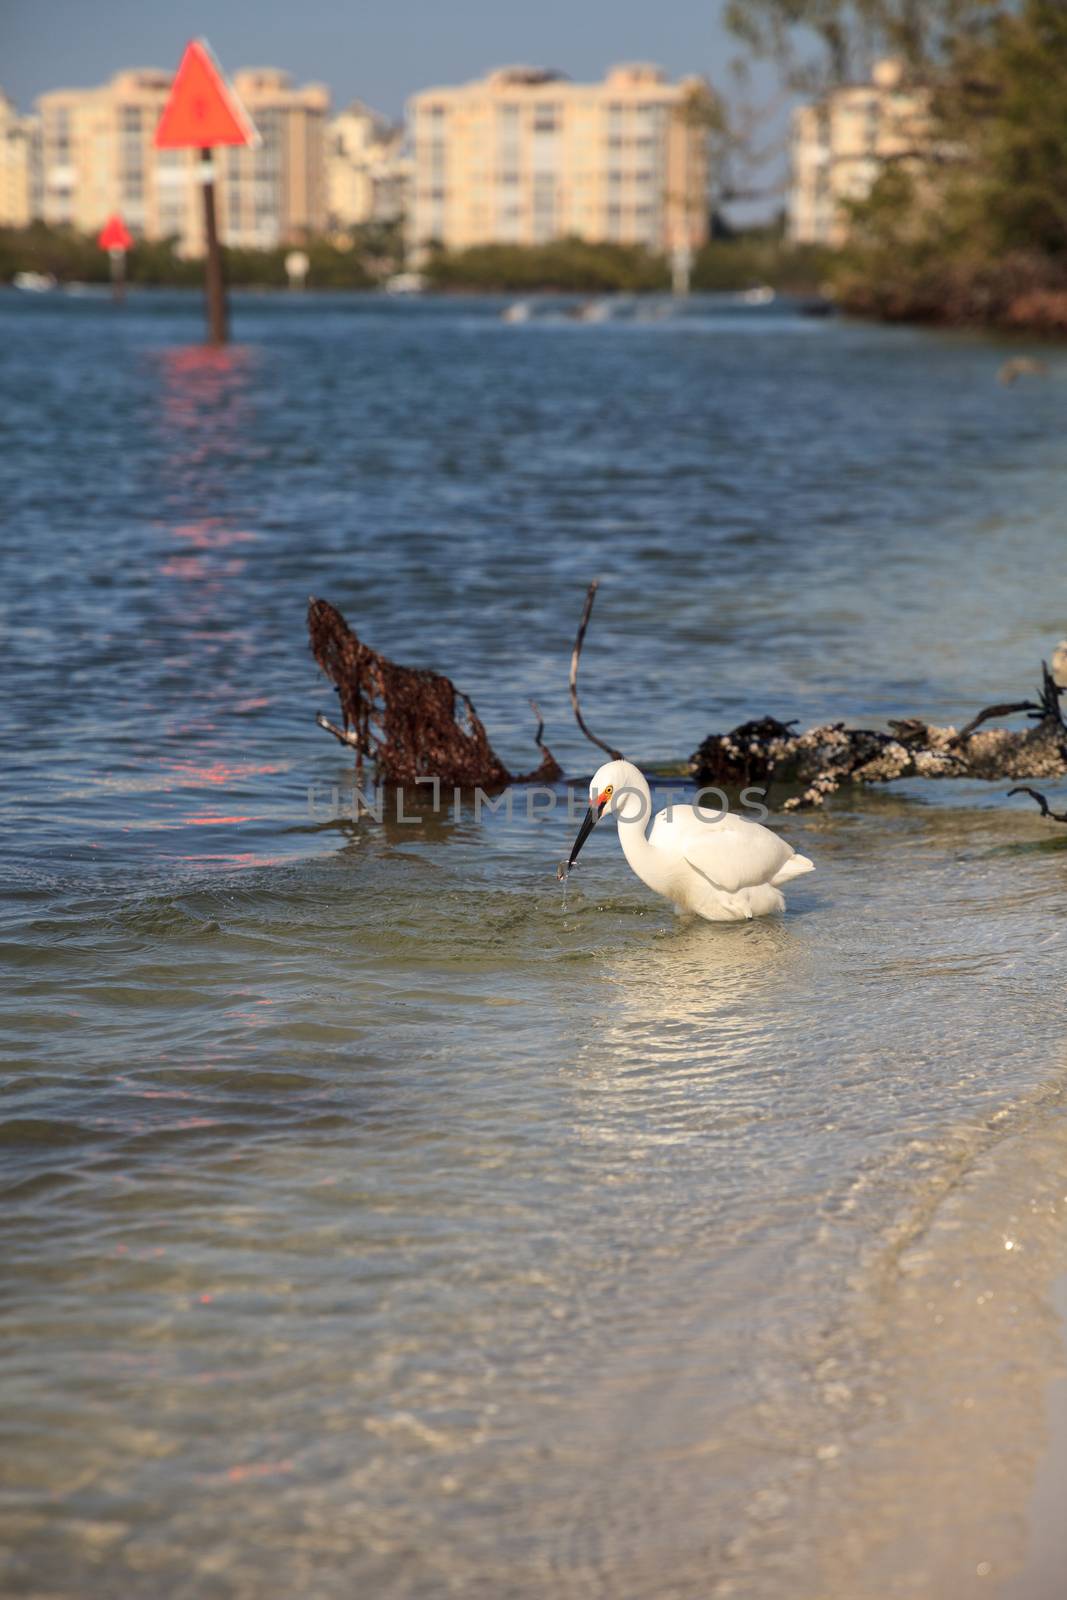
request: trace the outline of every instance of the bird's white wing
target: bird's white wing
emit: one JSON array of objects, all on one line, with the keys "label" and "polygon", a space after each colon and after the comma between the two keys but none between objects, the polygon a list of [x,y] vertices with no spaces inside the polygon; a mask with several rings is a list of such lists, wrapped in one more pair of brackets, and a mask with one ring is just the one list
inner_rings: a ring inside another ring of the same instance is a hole
[{"label": "bird's white wing", "polygon": [[683,857],[694,869],[723,891],[732,894],[744,888],[770,883],[795,853],[788,843],[760,824],[728,814],[720,820],[704,822],[699,813],[691,812],[692,824],[685,827],[681,842]]}]

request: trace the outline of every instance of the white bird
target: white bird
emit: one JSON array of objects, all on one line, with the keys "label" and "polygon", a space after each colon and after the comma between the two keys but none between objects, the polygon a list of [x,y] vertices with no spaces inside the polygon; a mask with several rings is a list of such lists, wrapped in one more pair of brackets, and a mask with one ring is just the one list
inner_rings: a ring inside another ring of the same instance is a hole
[{"label": "white bird", "polygon": [[1067,638],[1058,644],[1051,657],[1051,671],[1053,680],[1057,687],[1062,689],[1067,688]]},{"label": "white bird", "polygon": [[651,795],[646,779],[634,764],[622,760],[606,763],[595,774],[590,785],[590,805],[567,862],[567,870],[573,867],[585,841],[603,814],[616,815],[621,846],[632,871],[650,888],[669,899],[677,908],[713,921],[739,921],[783,910],[786,904],[779,888],[794,878],[814,870],[814,864],[768,828],[731,812],[687,805],[673,805],[658,813],[649,836],[645,828],[651,812]]}]

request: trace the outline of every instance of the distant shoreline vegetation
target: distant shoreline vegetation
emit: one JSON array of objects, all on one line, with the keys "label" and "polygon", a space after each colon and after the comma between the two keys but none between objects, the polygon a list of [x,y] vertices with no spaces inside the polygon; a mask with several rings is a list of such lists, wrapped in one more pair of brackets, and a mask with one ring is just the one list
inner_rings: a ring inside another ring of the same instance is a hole
[{"label": "distant shoreline vegetation", "polygon": [[[570,237],[539,246],[484,245],[457,252],[434,249],[422,269],[428,288],[443,291],[494,292],[664,293],[672,286],[669,260],[639,247],[591,243]],[[789,245],[771,228],[710,242],[693,257],[691,285],[696,292],[741,290],[764,285],[787,292],[814,294],[825,286],[833,265],[833,253],[817,247]],[[25,229],[0,229],[0,282],[9,283],[19,271],[49,274],[62,283],[108,283],[109,261],[93,238],[70,229],[36,223]],[[381,286],[403,265],[399,237],[380,233],[374,238],[355,238],[349,246],[326,238],[299,245],[309,259],[308,288],[363,290]],[[127,281],[134,286],[198,287],[203,279],[202,261],[180,257],[170,240],[138,242],[127,257]],[[224,249],[227,281],[235,288],[285,288],[288,282],[285,261],[293,245],[268,250]]]},{"label": "distant shoreline vegetation", "polygon": [[[669,259],[640,247],[565,238],[538,246],[481,245],[457,252],[433,251],[422,269],[431,288],[527,293],[544,290],[608,293],[669,292],[672,283]],[[816,294],[827,280],[832,254],[816,247],[788,245],[776,230],[767,229],[710,242],[693,256],[690,287],[695,291],[742,290],[764,285],[785,291]]]},{"label": "distant shoreline vegetation", "polygon": [[[36,272],[53,276],[60,283],[108,283],[110,275],[109,259],[92,237],[69,228],[53,227],[39,222],[22,229],[0,228],[0,282],[10,283],[18,272]],[[309,257],[308,285],[320,288],[363,289],[372,288],[396,269],[392,238],[375,239],[344,246],[329,240],[313,240],[298,247]],[[203,260],[180,257],[173,240],[138,241],[127,255],[126,280],[133,285],[167,287],[197,287],[203,283]],[[266,250],[224,249],[227,279],[235,287],[286,287],[289,282],[284,262],[294,246],[288,245]]]}]

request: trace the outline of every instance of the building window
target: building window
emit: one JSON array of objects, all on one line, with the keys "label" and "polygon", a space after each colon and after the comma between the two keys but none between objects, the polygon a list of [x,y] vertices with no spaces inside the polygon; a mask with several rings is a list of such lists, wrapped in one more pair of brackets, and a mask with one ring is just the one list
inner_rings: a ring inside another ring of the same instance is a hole
[{"label": "building window", "polygon": [[140,106],[123,105],[119,109],[118,121],[119,133],[119,184],[122,208],[127,212],[127,220],[132,226],[142,220],[145,194],[145,130]]},{"label": "building window", "polygon": [[69,164],[71,149],[71,133],[70,114],[68,108],[58,108],[54,114],[54,121],[52,131],[53,153],[56,163],[62,165]]},{"label": "building window", "polygon": [[534,178],[533,195],[533,222],[535,242],[542,243],[554,238],[556,231],[557,189],[555,176],[550,173],[537,173]]}]

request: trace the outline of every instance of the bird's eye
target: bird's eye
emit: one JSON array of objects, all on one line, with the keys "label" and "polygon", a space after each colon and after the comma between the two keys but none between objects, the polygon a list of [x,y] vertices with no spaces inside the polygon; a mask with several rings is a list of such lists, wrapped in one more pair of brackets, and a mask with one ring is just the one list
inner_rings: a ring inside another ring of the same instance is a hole
[{"label": "bird's eye", "polygon": [[613,786],[609,785],[604,792],[605,796],[610,797],[613,792]]}]

